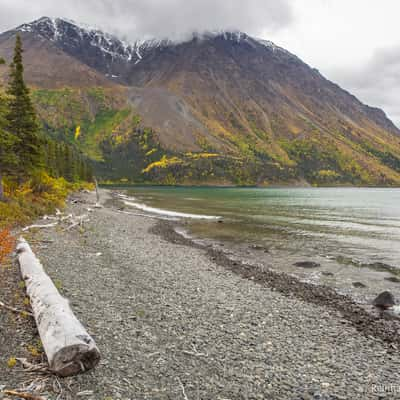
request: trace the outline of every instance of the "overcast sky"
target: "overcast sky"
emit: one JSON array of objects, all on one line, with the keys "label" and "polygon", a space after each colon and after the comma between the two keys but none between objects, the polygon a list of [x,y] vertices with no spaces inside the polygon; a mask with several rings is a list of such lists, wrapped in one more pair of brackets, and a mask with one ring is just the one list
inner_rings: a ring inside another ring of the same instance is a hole
[{"label": "overcast sky", "polygon": [[0,0],[0,32],[45,15],[52,17],[66,17],[102,28],[130,40],[142,37],[158,37],[183,38],[191,32],[214,29],[239,29],[255,36],[270,40],[294,53],[326,76],[354,94],[369,105],[381,107],[400,127],[400,40],[400,0],[245,0],[157,0],[66,0],[62,1],[46,0]]}]

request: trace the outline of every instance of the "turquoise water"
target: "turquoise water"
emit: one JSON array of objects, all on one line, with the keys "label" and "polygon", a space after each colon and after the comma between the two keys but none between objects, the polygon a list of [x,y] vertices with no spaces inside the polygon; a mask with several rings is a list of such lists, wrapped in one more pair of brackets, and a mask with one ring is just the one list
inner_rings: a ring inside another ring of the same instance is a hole
[{"label": "turquoise water", "polygon": [[294,240],[309,240],[313,246],[333,250],[340,245],[342,250],[339,255],[343,257],[357,255],[366,262],[386,262],[400,268],[400,189],[338,188],[307,189],[297,188],[250,189],[246,188],[191,188],[148,187],[131,189],[130,193],[144,204],[161,209],[179,212],[212,216],[221,216],[224,220],[224,224],[219,224],[217,230],[207,222],[193,222],[192,231],[216,238],[237,241],[265,242],[281,239],[283,245],[292,249]]},{"label": "turquoise water", "polygon": [[198,220],[188,219],[187,230],[194,236],[230,244],[232,249],[249,255],[247,249],[259,245],[266,249],[267,255],[257,253],[259,258],[276,266],[290,265],[294,262],[311,259],[319,262],[328,269],[332,268],[355,267],[360,272],[361,266],[371,271],[384,271],[395,275],[400,274],[400,189],[350,188],[213,188],[137,187],[129,190],[129,194],[135,197],[135,202],[162,210],[210,216],[221,217],[224,222],[218,224],[216,220]]}]

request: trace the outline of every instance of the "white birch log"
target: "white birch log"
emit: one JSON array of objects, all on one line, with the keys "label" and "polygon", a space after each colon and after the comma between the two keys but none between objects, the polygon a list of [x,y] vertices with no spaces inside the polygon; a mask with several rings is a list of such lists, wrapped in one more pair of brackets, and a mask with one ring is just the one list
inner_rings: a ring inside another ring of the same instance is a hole
[{"label": "white birch log", "polygon": [[59,376],[71,376],[90,369],[96,366],[100,359],[100,353],[94,341],[74,315],[69,305],[68,300],[62,297],[50,278],[45,272],[40,262],[32,251],[29,245],[24,239],[20,237],[17,247],[17,253],[23,280],[25,281],[27,293],[30,299],[31,305],[43,346],[49,362],[50,369]]}]

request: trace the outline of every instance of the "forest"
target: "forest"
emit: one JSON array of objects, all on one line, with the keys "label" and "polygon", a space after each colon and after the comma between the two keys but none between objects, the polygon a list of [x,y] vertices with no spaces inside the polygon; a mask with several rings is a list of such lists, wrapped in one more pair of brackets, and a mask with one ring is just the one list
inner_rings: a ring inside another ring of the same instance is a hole
[{"label": "forest", "polygon": [[[86,182],[91,182],[93,178],[92,168],[88,160],[73,144],[56,141],[45,134],[34,107],[29,89],[24,81],[23,48],[22,40],[18,34],[16,40],[13,59],[9,67],[9,80],[4,86],[0,86],[0,228],[11,227],[15,224],[26,222],[40,214],[51,211],[56,207],[61,207],[68,193],[79,188]],[[0,64],[5,64],[5,60],[0,59]]]}]

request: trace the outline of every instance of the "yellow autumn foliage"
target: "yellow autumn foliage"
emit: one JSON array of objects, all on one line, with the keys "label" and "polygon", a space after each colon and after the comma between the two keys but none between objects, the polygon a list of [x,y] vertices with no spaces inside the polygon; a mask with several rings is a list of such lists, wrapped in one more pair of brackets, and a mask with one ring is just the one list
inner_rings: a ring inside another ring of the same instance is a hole
[{"label": "yellow autumn foliage", "polygon": [[150,164],[144,169],[142,171],[143,173],[147,173],[151,171],[152,169],[157,168],[166,168],[172,165],[181,164],[183,161],[177,157],[173,157],[169,158],[165,155],[158,161],[154,162]]},{"label": "yellow autumn foliage", "polygon": [[15,367],[15,366],[17,362],[16,358],[15,357],[11,357],[11,359],[10,357],[7,363],[8,367],[11,368]]},{"label": "yellow autumn foliage", "polygon": [[75,134],[75,140],[76,140],[80,137],[81,133],[81,127],[79,125],[76,127]]},{"label": "yellow autumn foliage", "polygon": [[192,153],[188,152],[190,153],[186,153],[187,156],[193,159],[208,158],[212,158],[217,157],[220,155],[216,153]]},{"label": "yellow autumn foliage", "polygon": [[41,171],[32,178],[19,186],[15,182],[4,179],[4,191],[7,198],[7,202],[0,202],[0,229],[9,228],[19,225],[27,224],[39,216],[44,214],[48,214],[54,212],[55,208],[63,208],[65,199],[70,192],[78,190],[82,188],[92,189],[93,185],[81,183],[72,183],[68,182],[63,178],[52,178],[46,172]]},{"label": "yellow autumn foliage", "polygon": [[154,148],[152,149],[145,154],[146,156],[147,157],[153,154],[158,150]]}]

